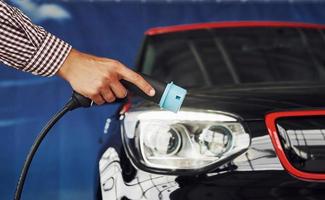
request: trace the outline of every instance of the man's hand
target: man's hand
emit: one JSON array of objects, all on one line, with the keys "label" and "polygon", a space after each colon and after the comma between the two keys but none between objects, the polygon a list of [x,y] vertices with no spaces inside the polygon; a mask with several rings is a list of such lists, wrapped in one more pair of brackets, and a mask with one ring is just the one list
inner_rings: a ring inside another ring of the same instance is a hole
[{"label": "man's hand", "polygon": [[69,82],[73,89],[77,92],[93,100],[98,105],[108,102],[113,102],[117,98],[123,98],[127,95],[127,91],[124,86],[120,82],[121,78],[134,84],[147,94],[154,97],[155,91],[152,86],[139,75],[119,62],[115,60],[104,58],[102,58],[79,52],[76,50],[72,49],[64,63],[59,70],[57,74]]}]

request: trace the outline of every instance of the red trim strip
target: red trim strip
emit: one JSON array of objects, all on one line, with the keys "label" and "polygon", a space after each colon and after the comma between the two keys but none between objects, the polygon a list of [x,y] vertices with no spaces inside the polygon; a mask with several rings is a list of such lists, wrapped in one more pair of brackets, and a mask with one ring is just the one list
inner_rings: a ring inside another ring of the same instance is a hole
[{"label": "red trim strip", "polygon": [[124,114],[129,111],[132,106],[132,104],[130,98],[131,98],[129,95],[129,98],[127,102],[122,106],[119,112],[120,116],[122,114]]},{"label": "red trim strip", "polygon": [[234,21],[230,22],[213,22],[207,23],[191,24],[181,25],[162,27],[152,28],[148,30],[145,34],[150,36],[155,35],[176,32],[204,29],[215,28],[228,28],[249,27],[283,27],[302,28],[321,29],[325,29],[325,25],[307,23],[291,22],[286,22],[266,21]]},{"label": "red trim strip", "polygon": [[277,155],[280,161],[283,166],[289,173],[298,178],[303,180],[314,181],[325,181],[325,172],[324,174],[314,173],[304,172],[299,170],[292,166],[292,165],[287,158],[282,147],[280,140],[278,136],[276,125],[276,120],[282,117],[289,117],[310,116],[314,116],[325,115],[325,110],[309,110],[305,111],[297,111],[277,112],[271,113],[266,115],[265,120],[267,128]]}]

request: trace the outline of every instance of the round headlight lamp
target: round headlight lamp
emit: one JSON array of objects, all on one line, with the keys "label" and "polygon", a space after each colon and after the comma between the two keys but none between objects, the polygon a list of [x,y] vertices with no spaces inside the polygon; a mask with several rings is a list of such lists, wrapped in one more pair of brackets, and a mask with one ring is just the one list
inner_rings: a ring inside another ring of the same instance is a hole
[{"label": "round headlight lamp", "polygon": [[212,126],[205,128],[200,135],[199,140],[200,140],[201,148],[201,152],[212,156],[216,156],[218,157],[220,156],[231,148],[233,140],[232,139],[232,134],[230,130],[225,126],[221,125],[212,125]]},{"label": "round headlight lamp", "polygon": [[143,139],[142,144],[145,151],[147,157],[159,155],[160,156],[171,156],[177,153],[181,147],[182,140],[180,130],[179,130],[175,127],[163,126],[155,124],[150,124],[151,127],[146,127],[151,130],[147,134],[143,135]]}]

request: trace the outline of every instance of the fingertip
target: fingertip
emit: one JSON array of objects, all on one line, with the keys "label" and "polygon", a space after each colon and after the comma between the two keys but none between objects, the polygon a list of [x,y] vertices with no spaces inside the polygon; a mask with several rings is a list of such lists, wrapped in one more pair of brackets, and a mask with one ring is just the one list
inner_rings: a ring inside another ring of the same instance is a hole
[{"label": "fingertip", "polygon": [[152,87],[152,89],[150,89],[149,94],[149,96],[154,96],[155,95],[155,91]]}]

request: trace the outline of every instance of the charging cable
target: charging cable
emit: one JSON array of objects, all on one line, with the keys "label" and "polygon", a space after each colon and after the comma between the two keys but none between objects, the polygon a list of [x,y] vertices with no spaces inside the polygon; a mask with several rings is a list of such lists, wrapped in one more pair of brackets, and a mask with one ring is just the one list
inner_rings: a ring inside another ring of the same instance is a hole
[{"label": "charging cable", "polygon": [[31,164],[33,158],[41,143],[47,134],[54,125],[68,112],[80,107],[90,107],[92,103],[91,99],[86,98],[79,94],[74,92],[71,98],[62,109],[53,116],[44,127],[39,134],[35,140],[26,158],[19,178],[16,189],[15,193],[14,200],[20,200],[23,189],[27,174]]}]

